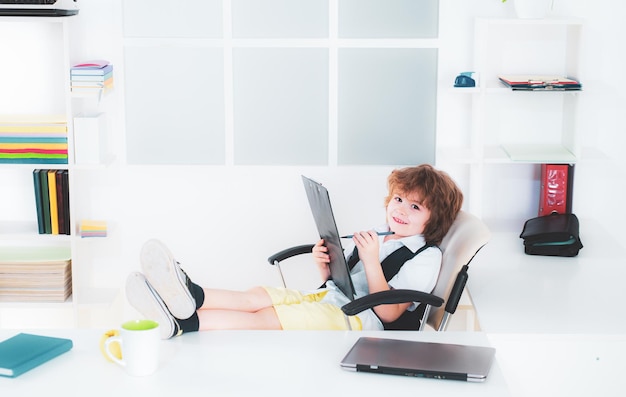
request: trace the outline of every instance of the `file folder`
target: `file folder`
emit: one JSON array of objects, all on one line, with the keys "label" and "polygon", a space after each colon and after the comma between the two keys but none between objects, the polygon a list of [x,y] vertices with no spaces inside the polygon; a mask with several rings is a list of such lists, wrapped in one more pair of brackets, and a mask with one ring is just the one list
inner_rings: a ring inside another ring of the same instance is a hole
[{"label": "file folder", "polygon": [[573,169],[574,165],[562,164],[541,164],[541,170],[540,201],[539,205],[538,216],[548,215],[553,213],[566,214],[572,212]]}]

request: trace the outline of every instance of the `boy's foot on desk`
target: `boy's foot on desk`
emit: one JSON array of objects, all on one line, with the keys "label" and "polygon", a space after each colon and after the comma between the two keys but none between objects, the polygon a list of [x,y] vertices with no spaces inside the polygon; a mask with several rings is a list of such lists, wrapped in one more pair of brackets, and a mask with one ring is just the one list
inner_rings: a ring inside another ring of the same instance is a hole
[{"label": "boy's foot on desk", "polygon": [[168,339],[181,333],[179,325],[177,321],[172,315],[163,301],[152,287],[143,274],[137,272],[133,272],[128,276],[126,284],[126,295],[130,304],[144,316],[148,319],[156,321],[159,325],[162,339]]},{"label": "boy's foot on desk", "polygon": [[194,285],[186,274],[180,267],[167,247],[158,240],[153,239],[148,241],[143,246],[140,255],[143,272],[150,285],[154,288],[165,304],[173,316],[180,319],[186,319],[192,316],[201,304],[194,296],[194,292],[197,296],[197,290],[203,294],[201,288]]}]

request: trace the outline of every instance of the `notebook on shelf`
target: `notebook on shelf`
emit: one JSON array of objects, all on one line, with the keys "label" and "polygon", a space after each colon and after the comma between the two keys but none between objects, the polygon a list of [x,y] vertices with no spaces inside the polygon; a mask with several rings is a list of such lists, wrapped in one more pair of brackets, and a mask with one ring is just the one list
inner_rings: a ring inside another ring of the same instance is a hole
[{"label": "notebook on shelf", "polygon": [[581,90],[582,86],[579,81],[567,77],[556,75],[499,75],[498,78],[503,84],[513,90],[536,91],[547,91],[554,90],[558,91]]},{"label": "notebook on shelf", "polygon": [[366,337],[360,337],[339,365],[344,369],[357,372],[366,372],[417,377],[457,380],[472,382],[483,382],[487,378],[495,356],[495,349],[490,347],[402,340]]}]

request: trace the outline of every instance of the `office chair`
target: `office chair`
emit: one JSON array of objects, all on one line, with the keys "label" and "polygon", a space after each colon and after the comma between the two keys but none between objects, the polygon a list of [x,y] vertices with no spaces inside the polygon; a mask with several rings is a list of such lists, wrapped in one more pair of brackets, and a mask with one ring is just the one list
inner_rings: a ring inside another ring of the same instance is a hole
[{"label": "office chair", "polygon": [[[415,311],[415,315],[410,318],[411,324],[385,324],[385,329],[424,330],[426,323],[436,331],[445,331],[451,315],[455,313],[468,278],[469,264],[478,252],[490,240],[490,231],[482,221],[475,216],[464,211],[460,211],[451,227],[439,246],[442,252],[442,264],[438,280],[432,293],[409,290],[392,290],[375,293],[355,300],[343,306],[342,310],[346,316],[352,316],[378,305],[408,302],[420,302],[419,306]],[[269,257],[268,262],[277,268],[284,287],[286,284],[280,265],[285,260],[295,256],[312,252],[313,244],[307,244],[288,248]]]}]

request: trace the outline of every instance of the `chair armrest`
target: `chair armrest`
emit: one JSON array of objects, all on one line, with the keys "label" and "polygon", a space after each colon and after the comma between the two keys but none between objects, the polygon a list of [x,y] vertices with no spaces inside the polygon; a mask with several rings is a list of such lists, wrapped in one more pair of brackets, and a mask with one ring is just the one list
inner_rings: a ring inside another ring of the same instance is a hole
[{"label": "chair armrest", "polygon": [[440,307],[443,303],[443,299],[431,294],[413,290],[399,289],[391,289],[393,290],[383,291],[367,295],[357,299],[345,305],[341,308],[344,313],[349,316],[355,315],[363,311],[382,304],[391,304],[411,302],[419,302],[433,306]]},{"label": "chair armrest", "polygon": [[468,279],[468,272],[467,274],[468,266],[464,265],[457,275],[457,277],[450,293],[448,297],[448,301],[446,302],[445,311],[451,314],[454,314],[457,308],[466,284]]},{"label": "chair armrest", "polygon": [[298,255],[304,254],[311,253],[314,246],[313,244],[307,244],[291,247],[274,254],[268,258],[268,262],[272,265],[274,265],[284,260],[292,257]]}]

